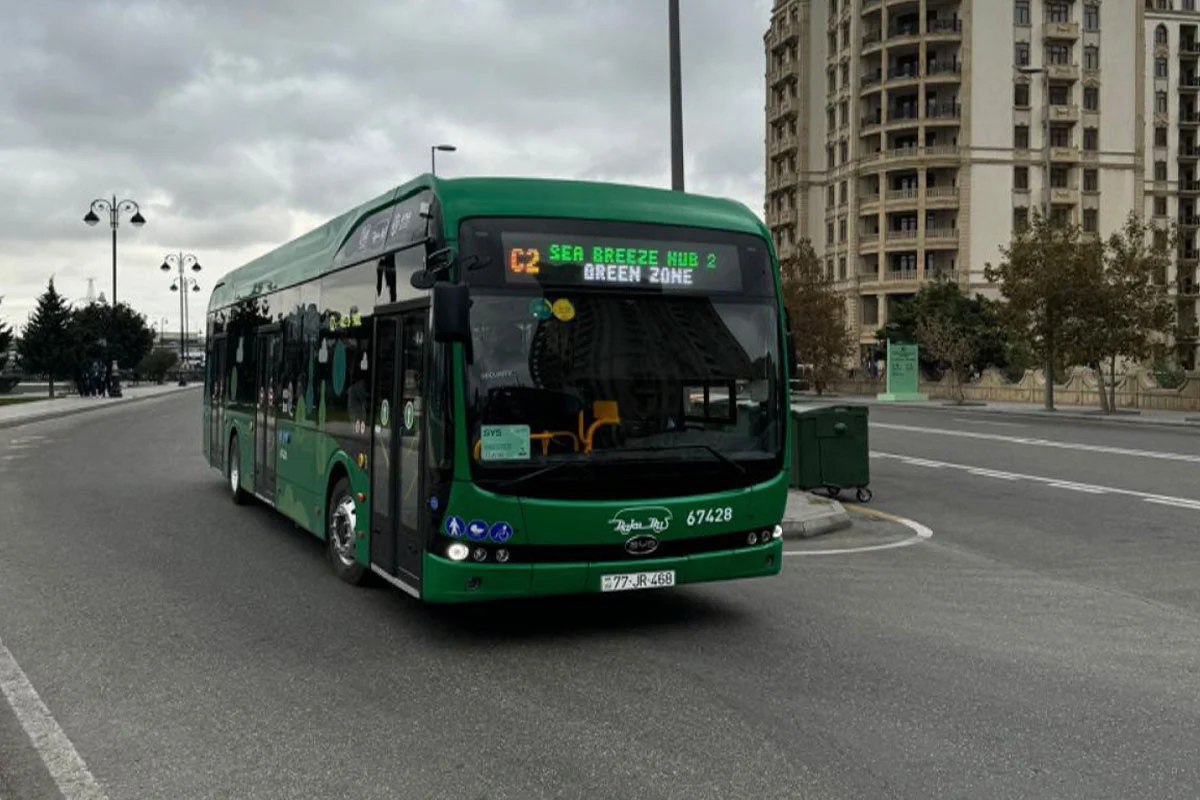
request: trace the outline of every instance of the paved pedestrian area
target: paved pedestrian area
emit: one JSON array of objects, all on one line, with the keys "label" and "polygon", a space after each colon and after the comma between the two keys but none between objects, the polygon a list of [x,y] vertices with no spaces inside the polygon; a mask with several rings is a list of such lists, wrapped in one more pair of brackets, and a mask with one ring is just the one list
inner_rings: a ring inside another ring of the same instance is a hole
[{"label": "paved pedestrian area", "polygon": [[170,383],[161,385],[151,384],[123,387],[123,396],[119,398],[97,397],[82,397],[73,394],[65,397],[14,403],[0,403],[0,428],[4,428],[111,407],[167,394],[199,389],[203,384],[196,383],[183,387]]}]

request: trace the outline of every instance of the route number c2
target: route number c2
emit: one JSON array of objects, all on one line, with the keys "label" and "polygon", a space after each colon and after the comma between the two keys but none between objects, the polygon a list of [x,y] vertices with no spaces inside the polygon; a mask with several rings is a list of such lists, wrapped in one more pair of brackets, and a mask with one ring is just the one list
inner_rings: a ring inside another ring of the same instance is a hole
[{"label": "route number c2", "polygon": [[718,507],[716,508],[708,508],[694,509],[688,512],[686,522],[688,526],[695,526],[703,524],[714,523],[731,522],[733,514],[731,507]]}]

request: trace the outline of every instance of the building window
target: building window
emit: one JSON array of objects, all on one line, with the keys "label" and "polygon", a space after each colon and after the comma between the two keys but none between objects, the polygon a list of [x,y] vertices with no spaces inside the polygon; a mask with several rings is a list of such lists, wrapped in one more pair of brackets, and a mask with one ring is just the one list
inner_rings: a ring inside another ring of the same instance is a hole
[{"label": "building window", "polygon": [[1098,87],[1085,87],[1083,91],[1083,105],[1085,110],[1092,111],[1098,111],[1100,95]]},{"label": "building window", "polygon": [[1183,0],[1183,10],[1188,11],[1195,11],[1195,0]]},{"label": "building window", "polygon": [[1017,26],[1027,26],[1031,25],[1030,4],[1029,0],[1016,0],[1014,7],[1014,21]]},{"label": "building window", "polygon": [[1046,58],[1049,63],[1065,65],[1070,63],[1070,49],[1067,45],[1055,44],[1046,47]]},{"label": "building window", "polygon": [[[827,224],[827,242],[832,244],[834,240],[834,225],[832,221]],[[830,262],[830,270],[832,273],[832,262]]]},{"label": "building window", "polygon": [[1083,172],[1083,187],[1084,191],[1093,192],[1099,191],[1098,180],[1098,170],[1094,169],[1085,169]]},{"label": "building window", "polygon": [[847,276],[847,260],[845,256],[839,257],[838,268],[838,276],[839,280],[846,280]]},{"label": "building window", "polygon": [[1089,208],[1083,210],[1082,221],[1083,231],[1089,233],[1096,233],[1098,230],[1098,210]]},{"label": "building window", "polygon": [[845,205],[848,201],[848,189],[846,181],[841,181],[839,188],[839,205]]},{"label": "building window", "polygon": [[1069,102],[1069,89],[1066,85],[1057,84],[1050,87],[1049,98],[1050,104],[1054,106],[1066,106]]},{"label": "building window", "polygon": [[1050,215],[1050,225],[1057,227],[1061,227],[1070,222],[1071,209],[1059,206],[1052,209]]},{"label": "building window", "polygon": [[1019,125],[1014,127],[1014,149],[1029,149],[1029,130],[1028,126],[1023,126]]},{"label": "building window", "polygon": [[1071,132],[1069,128],[1058,126],[1056,127],[1051,127],[1050,134],[1050,138],[1051,146],[1056,147],[1071,147]]},{"label": "building window", "polygon": [[1019,108],[1028,108],[1030,104],[1030,95],[1029,84],[1025,83],[1018,83],[1014,85],[1014,105]]},{"label": "building window", "polygon": [[841,84],[843,88],[848,87],[850,82],[850,67],[848,63],[844,63],[841,68]]},{"label": "building window", "polygon": [[1158,10],[1162,10],[1167,11],[1172,10],[1171,5],[1171,0],[1157,0],[1157,6]]},{"label": "building window", "polygon": [[845,164],[848,160],[848,145],[847,141],[843,140],[840,144],[840,163]]},{"label": "building window", "polygon": [[1168,147],[1168,132],[1166,127],[1159,126],[1155,128],[1155,141],[1154,143],[1156,147]]},{"label": "building window", "polygon": [[835,188],[832,184],[827,187],[827,206],[832,207],[835,202]]},{"label": "building window", "polygon": [[1154,179],[1157,181],[1165,181],[1168,179],[1167,164],[1165,161],[1156,161],[1154,167]]},{"label": "building window", "polygon": [[1100,66],[1099,47],[1092,45],[1084,47],[1084,68],[1088,70],[1099,70]]},{"label": "building window", "polygon": [[1015,62],[1017,66],[1028,66],[1030,62],[1030,48],[1028,42],[1017,42],[1015,46]]},{"label": "building window", "polygon": [[849,124],[849,106],[847,101],[843,101],[840,106],[840,125],[844,127]]},{"label": "building window", "polygon": [[1029,190],[1029,171],[1027,166],[1018,166],[1014,168],[1014,188],[1020,190]]},{"label": "building window", "polygon": [[1168,111],[1168,102],[1167,93],[1164,91],[1157,91],[1155,95],[1155,112],[1159,114],[1166,114]]},{"label": "building window", "polygon": [[1098,5],[1089,4],[1084,6],[1084,29],[1091,31],[1099,30],[1100,26],[1100,9]]},{"label": "building window", "polygon": [[1068,4],[1063,2],[1050,2],[1047,11],[1049,21],[1061,23],[1070,21],[1070,9]]},{"label": "building window", "polygon": [[1099,147],[1098,141],[1099,139],[1099,132],[1097,128],[1085,128],[1083,138],[1083,149],[1086,151],[1098,151]]},{"label": "building window", "polygon": [[839,243],[845,243],[847,239],[847,221],[844,217],[839,220]]},{"label": "building window", "polygon": [[1065,166],[1052,166],[1050,176],[1050,183],[1052,188],[1067,188],[1069,181],[1069,168]]},{"label": "building window", "polygon": [[1164,196],[1154,196],[1154,216],[1163,217],[1167,216],[1167,198]]},{"label": "building window", "polygon": [[836,126],[836,117],[835,110],[831,108],[827,110],[827,130],[832,131]]},{"label": "building window", "polygon": [[1020,231],[1027,227],[1029,218],[1029,211],[1027,207],[1018,207],[1013,209],[1013,227],[1014,231]]},{"label": "building window", "polygon": [[1168,34],[1165,25],[1159,24],[1155,30],[1155,43],[1158,45],[1168,45]]},{"label": "building window", "polygon": [[1168,66],[1167,59],[1162,57],[1155,58],[1155,74],[1156,78],[1168,78]]}]

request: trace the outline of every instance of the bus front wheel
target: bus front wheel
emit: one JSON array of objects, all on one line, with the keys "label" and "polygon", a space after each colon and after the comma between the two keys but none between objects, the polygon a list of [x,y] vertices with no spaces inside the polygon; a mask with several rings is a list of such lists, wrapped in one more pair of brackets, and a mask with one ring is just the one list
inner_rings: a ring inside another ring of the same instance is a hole
[{"label": "bus front wheel", "polygon": [[357,508],[347,479],[343,477],[338,479],[330,493],[326,515],[326,541],[328,558],[336,575],[344,581],[353,585],[360,585],[365,582],[369,574],[364,566],[358,562],[356,557],[357,543]]},{"label": "bus front wheel", "polygon": [[241,487],[240,458],[240,451],[237,434],[233,434],[229,441],[227,472],[231,499],[234,504],[241,505],[245,503],[246,495]]}]

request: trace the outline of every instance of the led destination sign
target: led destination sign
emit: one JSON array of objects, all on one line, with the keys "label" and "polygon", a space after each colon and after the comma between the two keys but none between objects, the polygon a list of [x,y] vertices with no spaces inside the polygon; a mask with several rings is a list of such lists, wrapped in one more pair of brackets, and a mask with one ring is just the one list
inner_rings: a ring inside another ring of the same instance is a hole
[{"label": "led destination sign", "polygon": [[741,291],[742,279],[738,248],[732,245],[675,241],[624,240],[614,238],[576,237],[567,235],[503,234],[506,282],[510,284],[577,285],[617,288],[621,286],[719,292]]}]

